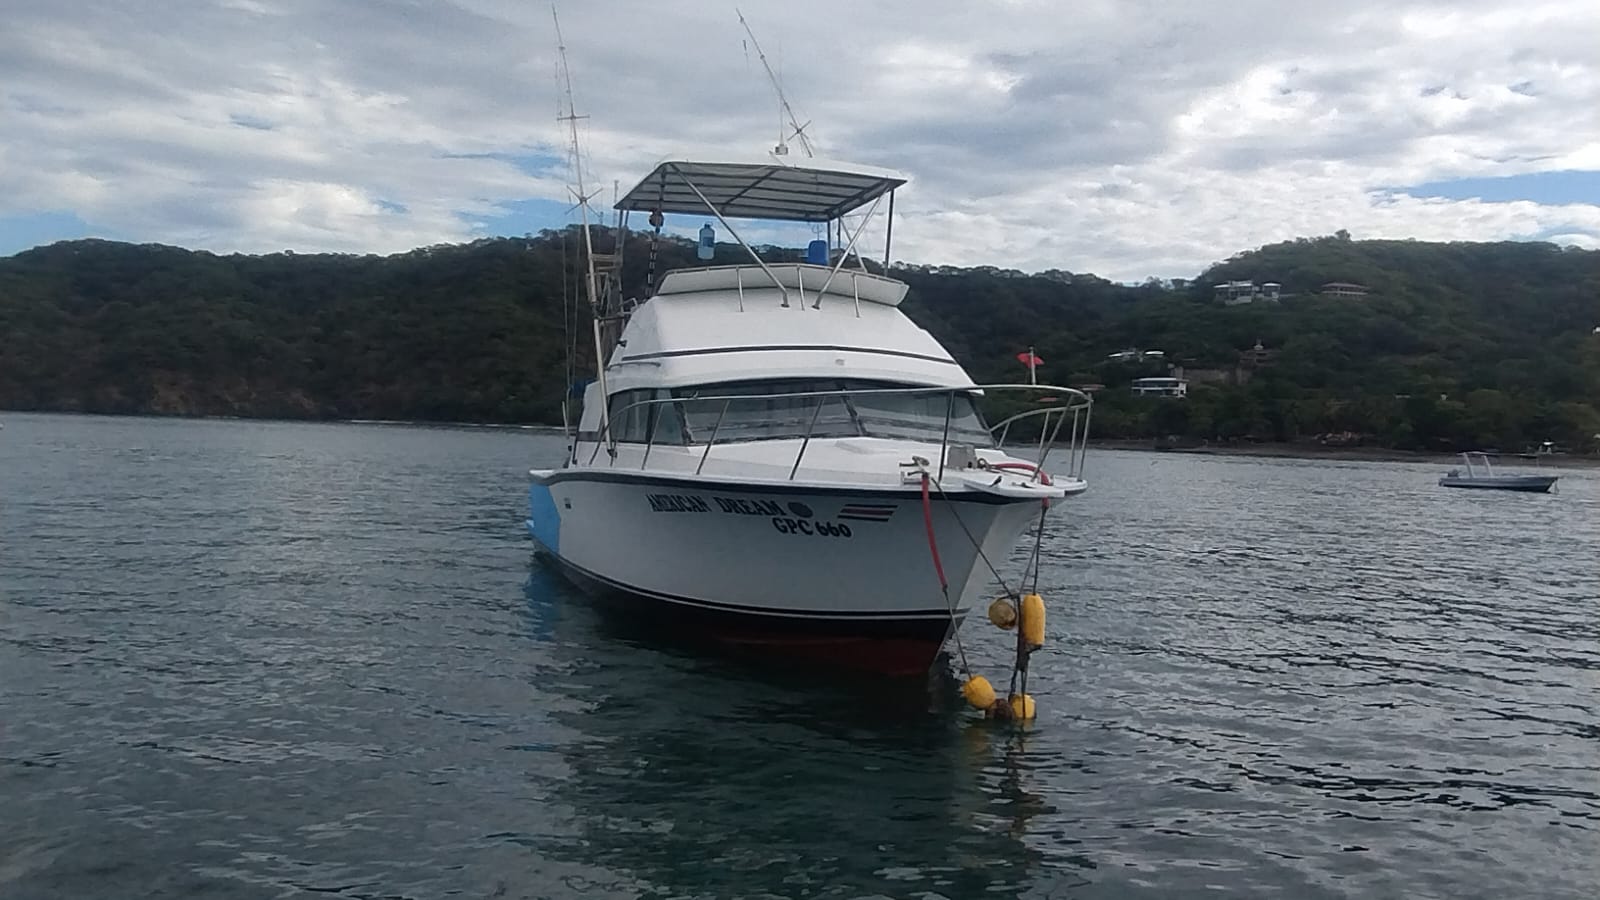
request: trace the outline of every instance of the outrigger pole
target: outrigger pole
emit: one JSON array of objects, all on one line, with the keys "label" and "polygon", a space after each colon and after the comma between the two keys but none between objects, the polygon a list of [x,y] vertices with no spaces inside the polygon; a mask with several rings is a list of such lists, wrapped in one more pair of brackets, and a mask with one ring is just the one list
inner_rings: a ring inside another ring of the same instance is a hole
[{"label": "outrigger pole", "polygon": [[598,281],[595,265],[591,230],[587,213],[590,197],[584,190],[582,159],[577,120],[588,117],[577,115],[572,90],[572,82],[556,6],[552,2],[551,9],[558,45],[558,52],[567,107],[566,115],[557,117],[569,125],[571,145],[570,149],[576,198],[580,213],[586,260],[586,280],[591,311],[597,382],[600,388],[600,421],[609,423],[608,396],[601,325],[604,314],[598,294]]}]

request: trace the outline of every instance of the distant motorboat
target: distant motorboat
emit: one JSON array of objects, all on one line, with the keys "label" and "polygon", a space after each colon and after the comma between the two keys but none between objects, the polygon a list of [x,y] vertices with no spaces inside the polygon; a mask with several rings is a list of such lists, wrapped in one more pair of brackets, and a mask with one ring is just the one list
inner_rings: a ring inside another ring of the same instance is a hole
[{"label": "distant motorboat", "polygon": [[1546,440],[1531,450],[1518,454],[1521,459],[1537,460],[1541,457],[1555,455],[1558,453],[1554,442]]},{"label": "distant motorboat", "polygon": [[[1487,453],[1461,453],[1465,468],[1465,474],[1459,469],[1452,469],[1438,481],[1441,487],[1501,490],[1546,493],[1550,491],[1559,477],[1550,475],[1502,473],[1494,471]],[[1473,457],[1479,458],[1479,466],[1474,466]]]}]

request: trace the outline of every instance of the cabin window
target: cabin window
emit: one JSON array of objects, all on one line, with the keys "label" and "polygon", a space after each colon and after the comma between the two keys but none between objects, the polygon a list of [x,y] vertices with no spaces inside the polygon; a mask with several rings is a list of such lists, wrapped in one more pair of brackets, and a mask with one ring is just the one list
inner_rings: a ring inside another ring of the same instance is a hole
[{"label": "cabin window", "polygon": [[[654,442],[658,444],[674,444],[681,445],[687,442],[682,411],[680,403],[661,403],[652,405],[653,415],[652,431]],[[664,399],[671,397],[671,392],[666,390],[657,390],[656,397]]]},{"label": "cabin window", "polygon": [[681,397],[736,397],[731,400],[686,400],[684,405],[689,433],[693,442],[702,443],[713,439],[718,443],[805,436],[808,426],[813,437],[860,436],[848,405],[842,397],[761,396],[839,390],[838,383],[829,381],[786,380],[709,385],[676,392]]},{"label": "cabin window", "polygon": [[609,399],[610,430],[612,439],[622,442],[637,442],[642,443],[648,441],[648,427],[649,407],[643,403],[651,396],[649,391],[623,391],[611,395]]},{"label": "cabin window", "polygon": [[969,394],[955,394],[953,405],[949,394],[920,395],[916,394],[869,394],[850,397],[864,432],[873,436],[939,440],[943,435],[947,411],[950,418],[949,434],[952,440],[986,446],[992,443],[990,433]]},{"label": "cabin window", "polygon": [[612,435],[615,441],[627,443],[685,444],[682,412],[677,403],[649,403],[653,399],[670,399],[672,393],[662,389],[620,391],[611,395],[609,405]]},{"label": "cabin window", "polygon": [[950,414],[950,439],[990,447],[993,441],[971,395],[959,394],[929,393],[846,394],[829,396],[773,396],[816,392],[904,388],[912,386],[853,380],[778,379],[698,386],[673,392],[683,400],[683,416],[690,443],[719,443],[782,438],[878,437],[937,442],[943,437],[947,410]]}]

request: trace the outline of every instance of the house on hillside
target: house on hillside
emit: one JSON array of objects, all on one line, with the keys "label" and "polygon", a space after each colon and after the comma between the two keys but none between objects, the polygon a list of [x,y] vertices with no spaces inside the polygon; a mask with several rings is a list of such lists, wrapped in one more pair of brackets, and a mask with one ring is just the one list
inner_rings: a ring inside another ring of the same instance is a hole
[{"label": "house on hillside", "polygon": [[1234,305],[1252,302],[1257,288],[1252,281],[1227,281],[1214,284],[1214,298],[1221,301],[1226,305]]},{"label": "house on hillside", "polygon": [[1241,368],[1257,369],[1272,365],[1276,359],[1278,351],[1265,348],[1262,342],[1258,339],[1252,348],[1239,352],[1238,363]]},{"label": "house on hillside", "polygon": [[1239,352],[1237,363],[1233,371],[1233,384],[1242,385],[1249,383],[1257,371],[1274,365],[1279,352],[1274,349],[1267,349],[1258,338],[1252,348]]},{"label": "house on hillside", "polygon": [[1229,306],[1260,302],[1278,302],[1281,296],[1281,282],[1265,282],[1259,285],[1249,280],[1236,281],[1220,282],[1214,285],[1214,298]]},{"label": "house on hillside", "polygon": [[1128,363],[1144,362],[1165,360],[1165,352],[1161,350],[1142,350],[1130,348],[1107,355],[1107,362]]},{"label": "house on hillside", "polygon": [[1275,365],[1278,350],[1266,348],[1259,339],[1250,349],[1239,351],[1234,365],[1211,368],[1185,368],[1181,366],[1169,366],[1169,374],[1184,380],[1190,385],[1201,384],[1237,386],[1249,383],[1257,371]]},{"label": "house on hillside", "polygon": [[1365,285],[1343,282],[1330,282],[1322,285],[1320,294],[1324,296],[1337,297],[1359,298],[1367,296],[1370,289]]},{"label": "house on hillside", "polygon": [[1181,377],[1165,376],[1134,379],[1130,387],[1133,393],[1140,396],[1149,396],[1183,398],[1187,396],[1188,381]]}]

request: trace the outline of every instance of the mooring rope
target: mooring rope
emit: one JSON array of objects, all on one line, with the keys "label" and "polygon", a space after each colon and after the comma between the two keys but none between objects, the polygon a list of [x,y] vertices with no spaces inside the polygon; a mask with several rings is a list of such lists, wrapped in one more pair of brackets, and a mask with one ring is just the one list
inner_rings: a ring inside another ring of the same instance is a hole
[{"label": "mooring rope", "polygon": [[971,672],[960,636],[960,630],[955,620],[956,611],[948,589],[948,583],[937,546],[931,510],[931,502],[929,489],[930,477],[925,471],[922,476],[921,495],[926,533],[930,549],[930,553],[945,601],[963,672],[970,678]]},{"label": "mooring rope", "polygon": [[[1028,660],[1035,647],[1030,644],[1021,620],[1022,611],[1028,600],[1021,592],[1031,578],[1033,595],[1037,594],[1042,564],[1042,536],[1049,500],[1042,500],[1034,544],[1015,591],[1007,583],[963,519],[941,483],[924,469],[921,481],[921,496],[925,528],[932,558],[950,619],[962,670],[969,683],[983,680],[972,673],[956,621],[956,611],[938,549],[932,515],[930,488],[936,488],[964,535],[995,578],[1004,592],[1017,603],[1017,642],[1005,708],[1006,717],[1022,720],[1031,718],[1031,713],[1026,711],[1032,702],[1027,693]],[[996,700],[995,709],[985,710],[992,715],[999,715],[1001,703]],[[1010,705],[1020,697],[1020,710]],[[1044,473],[1035,469],[1037,475],[1048,478]]]}]

